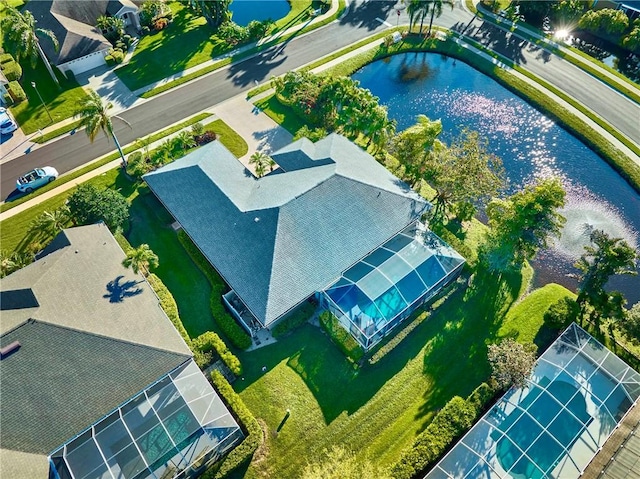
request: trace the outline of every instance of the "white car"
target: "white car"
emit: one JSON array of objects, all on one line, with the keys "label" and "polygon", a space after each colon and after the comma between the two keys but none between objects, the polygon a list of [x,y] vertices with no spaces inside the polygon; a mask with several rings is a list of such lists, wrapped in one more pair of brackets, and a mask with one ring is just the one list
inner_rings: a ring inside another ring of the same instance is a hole
[{"label": "white car", "polygon": [[45,185],[53,181],[58,177],[58,173],[56,169],[52,167],[47,166],[42,168],[37,168],[27,173],[18,179],[16,185],[17,189],[22,192],[29,193],[35,189]]},{"label": "white car", "polygon": [[8,134],[14,131],[18,128],[15,122],[9,115],[5,108],[0,107],[0,134]]}]

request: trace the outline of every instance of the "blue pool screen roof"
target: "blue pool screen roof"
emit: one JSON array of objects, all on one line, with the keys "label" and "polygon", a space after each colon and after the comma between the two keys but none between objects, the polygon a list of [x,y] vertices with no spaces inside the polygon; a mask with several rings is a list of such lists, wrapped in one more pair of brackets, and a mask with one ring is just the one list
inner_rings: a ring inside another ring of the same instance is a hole
[{"label": "blue pool screen roof", "polygon": [[640,395],[640,375],[577,325],[573,323],[539,359],[525,387],[510,390],[427,475],[425,479],[469,479],[520,478],[539,479],[543,478],[572,479],[578,478]]},{"label": "blue pool screen roof", "polygon": [[370,338],[378,331],[430,291],[438,288],[448,276],[464,263],[464,258],[418,221],[408,227],[372,252],[343,273],[340,279],[329,287],[324,292],[351,322]]},{"label": "blue pool screen roof", "polygon": [[50,477],[63,479],[164,478],[173,477],[208,454],[217,454],[216,459],[243,438],[240,428],[216,393],[193,361],[189,361],[168,374],[50,455],[51,467],[56,472]]}]

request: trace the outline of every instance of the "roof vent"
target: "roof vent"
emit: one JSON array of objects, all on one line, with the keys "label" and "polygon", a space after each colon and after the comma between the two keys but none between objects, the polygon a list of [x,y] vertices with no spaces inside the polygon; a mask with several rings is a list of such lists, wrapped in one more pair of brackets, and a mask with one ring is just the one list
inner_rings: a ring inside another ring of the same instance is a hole
[{"label": "roof vent", "polygon": [[0,349],[0,359],[4,359],[5,358],[20,348],[21,345],[19,341],[15,341]]}]

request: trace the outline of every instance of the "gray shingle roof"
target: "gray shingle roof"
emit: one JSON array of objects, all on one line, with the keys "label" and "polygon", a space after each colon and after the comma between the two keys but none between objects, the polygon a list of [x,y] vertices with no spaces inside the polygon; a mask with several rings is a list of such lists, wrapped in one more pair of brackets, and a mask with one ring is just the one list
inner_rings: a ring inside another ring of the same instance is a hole
[{"label": "gray shingle roof", "polygon": [[211,143],[175,162],[145,176],[147,183],[251,311],[264,325],[268,325],[316,291],[323,289],[354,263],[420,216],[430,206],[406,185],[395,177],[369,155],[344,137],[334,134],[314,144],[303,139],[273,154],[273,159],[282,163],[286,172],[256,179],[218,142]]},{"label": "gray shingle roof", "polygon": [[107,13],[108,0],[39,0],[28,2],[25,8],[31,12],[37,22],[36,27],[53,31],[59,43],[59,52],[55,51],[51,42],[47,39],[41,40],[41,45],[47,57],[52,63],[59,65],[95,52],[107,49],[112,46],[95,26],[97,18]]},{"label": "gray shingle roof", "polygon": [[2,398],[0,409],[2,424],[0,431],[0,442],[3,448],[35,454],[47,454],[99,419],[135,394],[189,359],[188,355],[170,352],[72,329],[36,320],[30,320],[1,336],[0,346],[19,340],[21,346],[17,351],[1,360]]},{"label": "gray shingle roof", "polygon": [[156,295],[141,275],[137,275],[122,266],[125,254],[104,224],[65,229],[45,252],[46,256],[2,279],[1,291],[31,289],[40,306],[36,307],[2,311],[0,333],[10,330],[30,318],[35,318],[55,324],[187,355],[191,352],[160,307]]}]

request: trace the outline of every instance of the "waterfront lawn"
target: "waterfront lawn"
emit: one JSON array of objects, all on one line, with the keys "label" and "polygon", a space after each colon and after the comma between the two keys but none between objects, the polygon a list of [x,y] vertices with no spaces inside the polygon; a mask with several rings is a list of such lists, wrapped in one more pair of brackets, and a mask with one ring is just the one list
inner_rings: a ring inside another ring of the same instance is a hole
[{"label": "waterfront lawn", "polygon": [[[523,273],[500,280],[489,274],[476,274],[469,287],[458,290],[405,338],[402,343],[374,365],[355,369],[321,331],[318,327],[306,325],[272,345],[241,355],[246,377],[235,383],[235,387],[251,411],[268,427],[263,452],[256,457],[246,472],[246,478],[275,477],[299,477],[306,463],[334,444],[354,450],[360,459],[368,457],[378,464],[388,466],[395,462],[400,454],[429,423],[436,411],[455,395],[466,396],[490,375],[486,356],[487,344],[496,340],[506,312],[526,288],[531,277],[531,268],[524,268]],[[292,413],[279,434],[274,433],[288,408]]]}]

